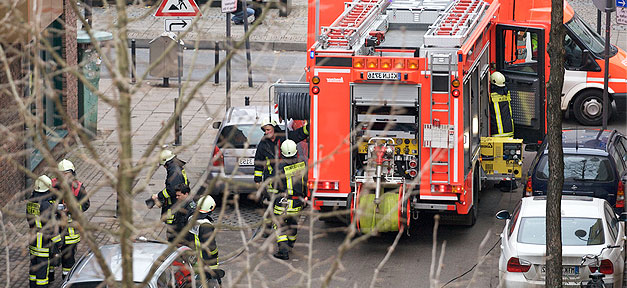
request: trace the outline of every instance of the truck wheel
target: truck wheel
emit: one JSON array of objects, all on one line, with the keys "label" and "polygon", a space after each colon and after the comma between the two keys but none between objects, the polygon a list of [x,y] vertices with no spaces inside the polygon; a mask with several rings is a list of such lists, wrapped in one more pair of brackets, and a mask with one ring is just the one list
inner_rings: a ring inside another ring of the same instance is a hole
[{"label": "truck wheel", "polygon": [[[603,100],[602,93],[597,90],[587,90],[578,95],[575,100],[573,104],[573,109],[574,115],[578,122],[583,125],[588,126],[595,126],[602,125],[603,113],[602,114],[603,106]],[[611,104],[609,107],[609,115],[611,118]]]},{"label": "truck wheel", "polygon": [[464,225],[465,225],[469,227],[473,226],[476,222],[478,215],[479,192],[480,186],[481,186],[480,181],[481,181],[479,175],[478,167],[476,167],[475,170],[473,178],[473,197],[472,202],[473,204],[471,209],[465,218]]}]

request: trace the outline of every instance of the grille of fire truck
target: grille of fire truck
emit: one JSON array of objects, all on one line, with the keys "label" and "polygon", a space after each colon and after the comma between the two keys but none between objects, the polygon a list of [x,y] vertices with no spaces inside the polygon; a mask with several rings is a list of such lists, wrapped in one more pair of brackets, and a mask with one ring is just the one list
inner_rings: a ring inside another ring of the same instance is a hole
[{"label": "grille of fire truck", "polygon": [[346,10],[329,26],[321,27],[320,41],[325,49],[329,47],[344,49],[351,49],[365,34],[367,29],[376,19],[389,4],[389,0],[357,0],[346,4]]},{"label": "grille of fire truck", "polygon": [[479,0],[460,0],[453,2],[428,30],[424,37],[424,43],[426,46],[443,47],[461,47],[473,28],[480,19],[484,11],[489,6],[486,2]]}]

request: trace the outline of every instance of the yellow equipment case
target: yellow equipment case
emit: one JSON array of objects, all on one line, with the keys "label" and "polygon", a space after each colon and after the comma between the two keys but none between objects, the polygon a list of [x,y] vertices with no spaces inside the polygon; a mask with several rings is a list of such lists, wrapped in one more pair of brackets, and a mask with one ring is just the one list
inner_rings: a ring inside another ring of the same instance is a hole
[{"label": "yellow equipment case", "polygon": [[480,150],[480,160],[482,168],[484,172],[484,179],[493,181],[512,180],[521,180],[522,174],[522,139],[516,139],[509,137],[481,137]]}]

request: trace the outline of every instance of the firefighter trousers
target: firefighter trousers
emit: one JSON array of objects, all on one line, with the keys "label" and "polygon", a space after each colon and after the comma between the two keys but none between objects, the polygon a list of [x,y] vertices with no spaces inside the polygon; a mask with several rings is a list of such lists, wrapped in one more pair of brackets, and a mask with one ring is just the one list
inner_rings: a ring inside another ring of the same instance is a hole
[{"label": "firefighter trousers", "polygon": [[301,200],[295,197],[294,199],[282,198],[275,200],[274,211],[275,216],[283,218],[278,221],[278,225],[275,227],[277,231],[277,242],[279,251],[286,252],[293,247],[297,237],[297,229],[299,212],[302,210],[303,204]]},{"label": "firefighter trousers", "polygon": [[49,277],[48,279],[50,265],[49,264],[49,257],[43,257],[32,255],[30,255],[29,281],[30,288],[45,288],[49,287]]}]

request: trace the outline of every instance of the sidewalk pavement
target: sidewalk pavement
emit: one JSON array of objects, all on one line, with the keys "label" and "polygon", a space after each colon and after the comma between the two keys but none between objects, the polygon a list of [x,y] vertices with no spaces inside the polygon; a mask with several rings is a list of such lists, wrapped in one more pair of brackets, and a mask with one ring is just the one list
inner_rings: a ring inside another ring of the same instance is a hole
[{"label": "sidewalk pavement", "polygon": [[[250,36],[251,46],[255,49],[271,50],[306,51],[307,19],[307,0],[292,0],[292,11],[288,17],[279,17],[279,9],[269,9],[262,24]],[[212,7],[201,5],[202,15],[195,27],[182,39],[191,46],[194,41],[199,41],[200,49],[213,49],[215,41],[223,43],[226,39],[226,14],[221,12],[219,7]],[[147,48],[149,41],[161,35],[164,31],[164,17],[153,17],[158,5],[149,7],[135,6],[127,6],[127,12],[130,22],[128,26],[128,40],[136,39],[138,48]],[[114,8],[94,7],[93,18],[94,28],[98,30],[111,31],[117,19]],[[592,29],[596,30],[597,10],[589,0],[568,0],[570,4]],[[627,25],[617,25],[615,12],[611,16],[612,22],[611,43],[627,51]],[[244,25],[231,25],[233,40],[240,40],[244,34]],[[602,27],[605,27],[605,15],[602,14]],[[601,36],[605,36],[603,28]]]},{"label": "sidewalk pavement", "polygon": [[[306,51],[307,19],[307,0],[292,0],[292,10],[288,17],[279,17],[279,9],[268,9],[262,24],[257,27],[250,37],[251,47],[258,49],[271,50]],[[187,35],[181,38],[193,48],[192,42],[198,40],[200,49],[212,49],[216,41],[221,41],[220,47],[226,47],[222,44],[226,39],[226,13],[221,13],[220,7],[210,7],[206,5],[200,5],[202,15],[197,23]],[[153,17],[158,5],[146,7],[140,6],[127,6],[127,12],[130,22],[128,26],[128,40],[136,39],[138,48],[148,48],[148,42],[164,33],[164,17]],[[93,17],[93,25],[96,30],[112,31],[117,18],[115,8],[94,8]],[[244,25],[231,25],[231,32],[233,40],[241,40],[244,34]]]},{"label": "sidewalk pavement", "polygon": [[[211,149],[217,131],[211,127],[211,123],[224,117],[225,102],[225,84],[215,85],[210,83],[203,86],[197,96],[183,113],[182,120],[183,131],[182,142],[186,150],[177,155],[180,159],[187,162],[186,171],[192,186],[197,185],[199,179],[205,171],[212,153]],[[65,157],[75,163],[78,179],[84,183],[90,196],[91,206],[86,213],[90,223],[96,228],[95,237],[98,245],[102,245],[117,242],[111,235],[117,231],[119,224],[115,217],[116,205],[116,195],[114,189],[109,184],[102,170],[98,169],[87,156],[86,148],[79,145]],[[133,161],[138,161],[140,156],[147,148],[149,142],[162,125],[172,113],[174,108],[174,98],[178,96],[178,88],[175,84],[168,88],[158,87],[159,81],[146,82],[132,98],[132,117]],[[160,209],[147,209],[143,201],[164,188],[165,168],[159,167],[149,180],[145,168],[134,187],[136,187],[147,181],[146,189],[133,197],[134,222],[138,229],[135,235],[141,235],[151,239],[165,240],[164,225],[159,221]],[[29,260],[27,248],[28,236],[28,225],[23,218],[8,215],[4,215],[9,247],[11,287],[28,287],[28,274]],[[118,136],[116,129],[116,111],[110,106],[99,100],[98,113],[98,135],[92,144],[110,171],[114,172],[117,166]],[[232,83],[232,105],[244,105],[244,97],[249,96],[251,100],[251,105],[262,105],[267,103],[268,84],[256,84],[253,88],[249,88],[246,83]],[[221,251],[235,251],[242,243],[232,239],[240,239],[239,232],[225,231],[218,234]],[[109,97],[117,98],[116,90],[110,79],[100,79],[100,90]],[[7,283],[6,274],[6,262],[3,258],[0,262],[0,283]],[[25,212],[25,200],[11,204],[17,213]],[[84,240],[79,246],[78,257],[87,251],[87,245]],[[57,279],[51,287],[59,287],[61,283],[60,271],[56,273]],[[166,143],[174,143],[173,130],[168,137]],[[151,155],[156,158],[158,150]],[[196,137],[199,137],[197,142],[193,143]],[[237,238],[232,235],[237,232]],[[191,81],[190,85],[197,84]]]}]

